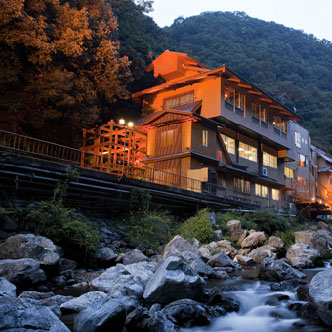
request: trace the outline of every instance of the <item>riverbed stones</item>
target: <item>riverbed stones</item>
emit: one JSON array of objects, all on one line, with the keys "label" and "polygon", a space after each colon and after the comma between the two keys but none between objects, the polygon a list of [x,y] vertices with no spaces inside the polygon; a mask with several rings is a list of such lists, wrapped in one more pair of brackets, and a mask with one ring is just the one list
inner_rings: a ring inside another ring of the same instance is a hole
[{"label": "riverbed stones", "polygon": [[213,267],[228,267],[235,268],[235,264],[229,256],[228,256],[224,253],[219,253],[210,257],[210,258],[207,264]]},{"label": "riverbed stones", "polygon": [[202,297],[203,287],[203,279],[194,273],[192,269],[185,261],[178,257],[170,256],[163,261],[146,285],[143,296],[146,302],[151,303],[167,304],[173,301],[185,298],[189,298],[194,300],[198,300]]},{"label": "riverbed stones", "polygon": [[327,270],[317,273],[312,279],[309,285],[309,296],[312,302],[315,306],[317,308],[317,312],[321,320],[328,326],[332,326],[332,268],[327,269]]},{"label": "riverbed stones", "polygon": [[260,272],[261,277],[266,280],[279,282],[281,281],[293,279],[304,279],[305,275],[301,272],[295,269],[288,264],[282,260],[275,260],[272,258],[267,258],[262,261]]},{"label": "riverbed stones", "polygon": [[321,255],[319,251],[315,249],[310,248],[308,244],[302,243],[297,243],[293,245],[287,250],[286,257],[288,261],[293,267],[300,268],[306,268],[314,266],[315,262]]},{"label": "riverbed stones", "polygon": [[7,280],[6,278],[0,277],[0,297],[3,296],[16,297],[16,286]]},{"label": "riverbed stones", "polygon": [[308,245],[310,249],[315,249],[319,251],[321,256],[323,256],[327,254],[330,250],[329,249],[330,247],[328,242],[327,239],[317,232],[316,232],[308,230],[306,231],[296,232],[294,233],[295,237],[295,242],[298,243],[303,243]]},{"label": "riverbed stones", "polygon": [[241,243],[241,247],[244,248],[255,248],[260,246],[263,245],[266,239],[264,232],[254,232],[247,236]]},{"label": "riverbed stones", "polygon": [[19,234],[14,236],[9,237],[4,243],[0,244],[0,259],[14,259],[31,258],[37,261],[41,264],[46,265],[53,265],[57,263],[60,257],[57,251],[57,248],[52,241],[42,236],[36,236],[32,234]]}]

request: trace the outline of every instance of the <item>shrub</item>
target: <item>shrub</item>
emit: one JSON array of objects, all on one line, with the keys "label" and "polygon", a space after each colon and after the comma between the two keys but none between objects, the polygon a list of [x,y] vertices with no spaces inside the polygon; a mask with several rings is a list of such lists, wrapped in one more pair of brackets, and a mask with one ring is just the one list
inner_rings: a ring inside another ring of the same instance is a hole
[{"label": "shrub", "polygon": [[281,233],[281,238],[285,245],[287,249],[292,245],[295,243],[295,236],[293,232],[292,231],[288,231],[286,232],[282,234]]},{"label": "shrub", "polygon": [[208,213],[207,209],[202,209],[194,216],[186,220],[180,227],[178,231],[179,234],[189,241],[195,238],[201,243],[210,243],[213,239],[213,232]]}]

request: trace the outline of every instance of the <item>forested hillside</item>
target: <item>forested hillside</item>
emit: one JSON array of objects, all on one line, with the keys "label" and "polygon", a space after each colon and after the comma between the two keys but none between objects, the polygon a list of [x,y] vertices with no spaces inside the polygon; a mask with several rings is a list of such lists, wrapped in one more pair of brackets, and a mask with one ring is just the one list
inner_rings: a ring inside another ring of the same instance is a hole
[{"label": "forested hillside", "polygon": [[225,64],[243,77],[269,93],[291,109],[295,108],[300,116],[304,118],[303,125],[310,131],[313,143],[332,154],[332,43],[325,40],[321,41],[316,39],[313,35],[308,35],[298,30],[291,29],[275,23],[254,19],[241,12],[232,13],[228,12],[207,12],[200,15],[185,19],[181,18],[176,19],[171,27],[163,29],[168,32],[174,44],[169,48],[188,53],[211,68],[215,68]]}]

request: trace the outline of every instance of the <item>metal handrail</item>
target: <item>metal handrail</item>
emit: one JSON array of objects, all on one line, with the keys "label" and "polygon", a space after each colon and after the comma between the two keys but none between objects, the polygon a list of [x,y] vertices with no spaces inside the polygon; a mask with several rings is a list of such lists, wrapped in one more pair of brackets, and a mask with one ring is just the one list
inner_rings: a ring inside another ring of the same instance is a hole
[{"label": "metal handrail", "polygon": [[120,176],[126,176],[132,178],[160,184],[198,192],[202,192],[202,182],[196,179],[185,177],[181,175],[145,166],[133,164],[119,159],[116,160],[110,157],[84,151],[55,143],[26,136],[2,130],[0,130],[0,150],[6,150],[23,155],[35,156],[41,159],[52,160],[64,164],[92,169],[113,174]]}]

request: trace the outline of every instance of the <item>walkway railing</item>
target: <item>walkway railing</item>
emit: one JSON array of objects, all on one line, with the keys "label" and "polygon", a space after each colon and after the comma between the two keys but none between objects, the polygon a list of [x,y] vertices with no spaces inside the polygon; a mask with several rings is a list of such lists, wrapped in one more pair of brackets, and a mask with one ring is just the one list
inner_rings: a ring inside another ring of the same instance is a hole
[{"label": "walkway railing", "polygon": [[53,161],[68,165],[93,169],[104,172],[117,175],[120,177],[125,176],[146,181],[197,192],[202,192],[202,182],[198,180],[186,177],[176,174],[145,166],[133,164],[119,159],[115,160],[109,157],[92,153],[46,141],[33,138],[2,130],[0,130],[0,150],[4,150],[16,153],[22,155],[37,157],[41,159]]}]

